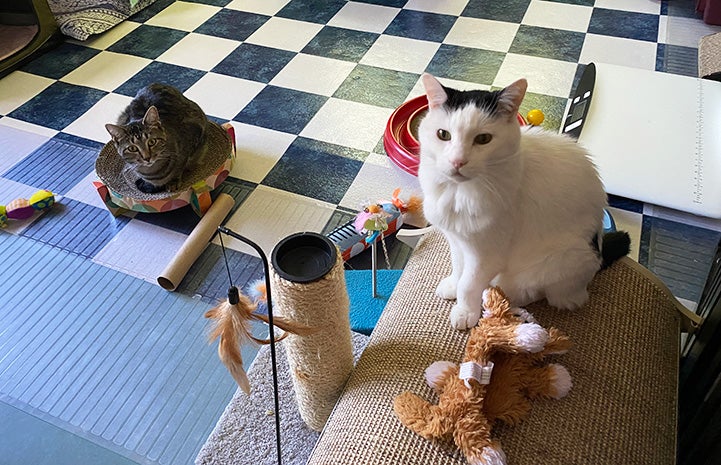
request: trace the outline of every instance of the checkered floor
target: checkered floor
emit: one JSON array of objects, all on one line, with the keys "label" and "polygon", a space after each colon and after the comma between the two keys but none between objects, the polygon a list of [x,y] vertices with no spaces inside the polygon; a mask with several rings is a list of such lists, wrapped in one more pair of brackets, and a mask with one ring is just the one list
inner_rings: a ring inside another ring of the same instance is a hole
[{"label": "checkered floor", "polygon": [[[529,92],[521,111],[540,107],[546,114],[545,128],[558,130],[568,97],[585,62],[603,62],[696,76],[698,38],[721,28],[705,25],[693,12],[693,1],[619,0],[540,1],[536,0],[386,0],[364,1],[324,0],[160,0],[101,36],[82,42],[70,40],[0,80],[0,202],[29,196],[38,189],[50,189],[61,198],[55,210],[29,221],[13,221],[4,232],[48,250],[61,250],[101,269],[108,269],[144,284],[153,283],[198,221],[189,208],[162,214],[137,214],[113,218],[93,188],[95,156],[109,138],[103,124],[113,121],[139,88],[157,80],[176,86],[218,122],[231,122],[236,132],[239,159],[221,190],[236,198],[236,206],[226,226],[258,242],[268,255],[279,239],[300,230],[326,232],[346,221],[366,203],[387,198],[397,186],[406,194],[420,193],[416,179],[390,163],[381,141],[387,119],[399,104],[421,93],[419,75],[427,70],[449,85],[464,89],[501,87],[522,76],[529,80]],[[721,232],[721,223],[625,199],[613,197],[611,210],[620,228],[632,232],[634,257],[661,276],[679,297],[696,302]],[[224,296],[228,278],[217,246],[209,247],[180,287],[179,294],[208,303]],[[238,242],[229,239],[232,272],[240,284],[261,274],[260,261]],[[171,463],[165,455],[151,456],[133,447],[133,460]],[[401,266],[407,253],[401,245],[391,244],[393,263]],[[5,270],[5,286],[24,279]],[[192,457],[172,457],[172,463],[190,463]],[[366,267],[368,259],[360,258],[355,266]],[[32,255],[41,263],[46,253]]]}]

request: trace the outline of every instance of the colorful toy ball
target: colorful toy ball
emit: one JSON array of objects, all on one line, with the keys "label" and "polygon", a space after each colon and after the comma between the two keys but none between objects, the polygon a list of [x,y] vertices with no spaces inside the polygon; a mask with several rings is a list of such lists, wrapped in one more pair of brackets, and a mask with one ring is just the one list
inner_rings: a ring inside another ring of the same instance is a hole
[{"label": "colorful toy ball", "polygon": [[55,202],[55,198],[53,193],[47,190],[40,190],[33,194],[29,200],[22,198],[14,200],[6,206],[0,205],[0,228],[6,227],[9,219],[16,220],[23,220],[31,217],[35,212],[47,209],[53,206]]},{"label": "colorful toy ball", "polygon": [[527,122],[533,126],[537,126],[543,123],[545,116],[543,112],[539,109],[532,109],[527,113],[526,118]]},{"label": "colorful toy ball", "polygon": [[26,219],[32,216],[35,211],[27,199],[16,199],[9,203],[6,207],[6,214],[9,219],[20,220]]},{"label": "colorful toy ball", "polygon": [[36,210],[43,210],[49,208],[53,206],[55,202],[54,194],[47,190],[40,190],[32,195],[29,200],[29,204]]}]

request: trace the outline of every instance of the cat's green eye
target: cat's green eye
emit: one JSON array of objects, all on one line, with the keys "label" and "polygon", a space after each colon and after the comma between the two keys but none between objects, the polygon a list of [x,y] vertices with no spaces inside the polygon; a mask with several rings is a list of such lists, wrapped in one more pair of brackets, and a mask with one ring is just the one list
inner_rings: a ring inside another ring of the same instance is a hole
[{"label": "cat's green eye", "polygon": [[448,141],[451,139],[451,135],[448,131],[443,129],[439,129],[437,132],[437,136],[440,140],[444,141]]},{"label": "cat's green eye", "polygon": [[492,139],[492,135],[487,133],[477,135],[474,139],[474,144],[484,145],[489,143]]},{"label": "cat's green eye", "polygon": [[132,152],[137,152],[138,150],[138,148],[137,147],[133,145],[129,145],[126,149],[127,151]]},{"label": "cat's green eye", "polygon": [[158,141],[154,138],[152,138],[148,140],[148,146],[151,147],[155,146],[157,142]]}]

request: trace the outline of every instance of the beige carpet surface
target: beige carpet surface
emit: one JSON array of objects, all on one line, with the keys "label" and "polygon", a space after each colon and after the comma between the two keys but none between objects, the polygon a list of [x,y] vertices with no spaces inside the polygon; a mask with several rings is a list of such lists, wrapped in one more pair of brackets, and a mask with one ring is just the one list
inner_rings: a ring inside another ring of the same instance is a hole
[{"label": "beige carpet surface", "polygon": [[[275,435],[275,418],[272,413],[274,408],[270,350],[268,346],[262,346],[248,371],[252,394],[248,396],[238,389],[223,413],[216,426],[196,458],[196,465],[268,465],[277,463]],[[319,435],[305,425],[299,414],[294,394],[283,342],[277,344],[278,376],[280,399],[282,458],[284,465],[305,464]],[[360,356],[368,341],[369,337],[358,333],[352,333],[355,361]]]},{"label": "beige carpet surface", "polygon": [[[543,327],[555,326],[565,332],[574,344],[570,351],[553,359],[568,369],[574,382],[571,391],[563,400],[536,400],[527,418],[516,426],[497,425],[493,434],[499,439],[511,465],[661,465],[673,465],[675,461],[677,388],[679,351],[680,306],[660,280],[627,257],[599,273],[589,286],[590,301],[576,311],[557,310],[542,301],[526,307]],[[428,442],[402,425],[393,413],[393,399],[406,389],[436,403],[438,398],[425,383],[423,372],[434,360],[462,360],[467,333],[454,330],[447,321],[453,302],[440,300],[435,294],[436,283],[450,271],[448,247],[440,233],[434,231],[426,235],[415,249],[370,339],[309,460],[312,465],[461,465],[467,463],[452,444]]]}]

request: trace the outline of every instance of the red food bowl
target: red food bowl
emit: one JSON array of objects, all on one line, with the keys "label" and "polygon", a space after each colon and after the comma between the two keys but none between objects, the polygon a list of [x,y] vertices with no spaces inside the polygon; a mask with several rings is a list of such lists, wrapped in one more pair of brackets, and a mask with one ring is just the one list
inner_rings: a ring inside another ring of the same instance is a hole
[{"label": "red food bowl", "polygon": [[[417,136],[418,127],[428,108],[428,104],[426,95],[421,95],[402,104],[393,112],[389,119],[384,133],[383,142],[386,153],[392,161],[405,171],[417,177],[419,161],[420,145]],[[519,113],[517,118],[521,126],[527,124]]]}]

